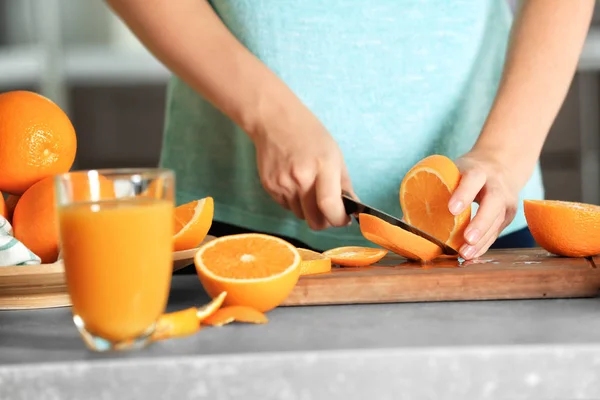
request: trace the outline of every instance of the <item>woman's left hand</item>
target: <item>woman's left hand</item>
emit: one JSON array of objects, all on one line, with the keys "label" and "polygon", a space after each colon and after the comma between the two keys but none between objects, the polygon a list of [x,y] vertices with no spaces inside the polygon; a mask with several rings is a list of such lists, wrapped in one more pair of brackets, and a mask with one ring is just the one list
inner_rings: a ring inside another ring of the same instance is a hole
[{"label": "woman's left hand", "polygon": [[508,226],[515,216],[518,204],[518,196],[521,185],[518,178],[510,168],[497,160],[492,152],[473,150],[459,158],[456,163],[462,175],[461,181],[450,200],[448,206],[450,211],[455,215],[460,213],[473,202],[477,202],[479,206],[476,214],[464,232],[466,242],[459,250],[460,256],[466,260],[476,258],[485,253],[494,242],[502,231]]}]

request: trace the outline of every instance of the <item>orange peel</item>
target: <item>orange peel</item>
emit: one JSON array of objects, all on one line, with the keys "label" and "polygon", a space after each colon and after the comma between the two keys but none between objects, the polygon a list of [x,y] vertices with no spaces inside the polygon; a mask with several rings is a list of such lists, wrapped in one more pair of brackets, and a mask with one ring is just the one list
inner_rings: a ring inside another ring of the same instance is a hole
[{"label": "orange peel", "polygon": [[228,306],[220,309],[203,321],[201,324],[215,326],[222,326],[233,322],[237,322],[259,324],[263,324],[268,322],[268,319],[265,314],[251,307],[243,306]]}]

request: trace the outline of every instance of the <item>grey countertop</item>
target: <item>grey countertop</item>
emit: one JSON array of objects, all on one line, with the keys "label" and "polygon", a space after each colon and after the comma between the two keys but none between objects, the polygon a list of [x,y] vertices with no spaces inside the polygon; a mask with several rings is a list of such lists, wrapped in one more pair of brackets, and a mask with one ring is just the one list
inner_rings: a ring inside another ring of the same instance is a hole
[{"label": "grey countertop", "polygon": [[[403,399],[600,399],[600,298],[588,299],[392,304],[278,308],[269,313],[270,322],[265,325],[234,324],[219,328],[205,328],[194,336],[157,343],[142,351],[126,353],[93,354],[85,348],[72,322],[69,308],[0,312],[0,399],[155,399],[185,398],[212,399]],[[195,276],[175,276],[169,306],[173,310],[204,303],[208,300]]]}]

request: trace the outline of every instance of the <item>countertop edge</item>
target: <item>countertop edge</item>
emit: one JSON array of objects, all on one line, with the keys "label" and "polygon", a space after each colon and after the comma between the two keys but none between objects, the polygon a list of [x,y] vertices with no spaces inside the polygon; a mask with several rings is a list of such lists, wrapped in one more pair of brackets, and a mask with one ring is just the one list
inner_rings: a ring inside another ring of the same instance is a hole
[{"label": "countertop edge", "polygon": [[447,398],[472,398],[485,399],[508,398],[548,398],[591,399],[600,397],[600,345],[590,344],[568,345],[533,345],[396,348],[290,352],[250,353],[234,355],[196,355],[129,358],[93,359],[80,361],[6,365],[0,366],[0,398],[38,398],[42,394],[49,393],[58,398],[104,398],[118,394],[120,398],[168,398],[172,396],[183,396],[187,398],[254,398],[267,399],[274,398],[297,399],[332,398],[355,399],[373,397],[378,399],[397,398],[399,392],[412,399],[430,398],[442,394]]}]

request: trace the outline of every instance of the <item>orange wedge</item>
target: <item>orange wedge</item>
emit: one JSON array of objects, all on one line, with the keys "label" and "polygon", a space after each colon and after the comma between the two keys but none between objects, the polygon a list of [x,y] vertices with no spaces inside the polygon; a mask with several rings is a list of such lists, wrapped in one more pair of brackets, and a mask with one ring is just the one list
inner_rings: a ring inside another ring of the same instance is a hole
[{"label": "orange wedge", "polygon": [[536,242],[547,251],[556,255],[570,257],[584,257],[600,255],[600,206],[596,205],[574,202],[546,200],[524,200],[524,211],[528,226]]},{"label": "orange wedge", "polygon": [[214,202],[211,196],[202,199],[193,201],[179,206],[175,208],[174,216],[175,222],[174,251],[188,250],[196,247],[204,240],[212,224],[214,212]]},{"label": "orange wedge", "polygon": [[297,249],[286,241],[270,235],[254,233],[223,236],[201,245],[195,256],[194,261],[199,278],[206,291],[212,298],[223,292],[229,293],[223,304],[231,306],[235,305],[248,306],[262,312],[268,311],[278,306],[291,292],[299,279],[301,258]]},{"label": "orange wedge", "polygon": [[234,322],[239,322],[259,324],[263,324],[268,322],[268,318],[261,312],[253,308],[245,306],[228,306],[220,309],[203,321],[203,325],[220,326]]},{"label": "orange wedge", "polygon": [[331,259],[327,257],[322,254],[308,249],[298,248],[299,253],[301,258],[300,271],[300,276],[306,275],[310,275],[317,274],[326,273],[331,271]]},{"label": "orange wedge", "polygon": [[331,249],[323,252],[323,255],[330,258],[332,262],[341,266],[350,267],[364,267],[375,263],[381,260],[388,252],[388,250],[384,249],[356,246],[348,246]]},{"label": "orange wedge", "polygon": [[417,235],[395,226],[372,215],[360,213],[359,216],[359,225],[363,236],[368,240],[408,259],[427,261],[434,259],[442,254],[442,249],[433,243]]},{"label": "orange wedge", "polygon": [[172,338],[188,336],[193,334],[200,330],[200,323],[213,314],[220,308],[226,296],[225,291],[218,296],[214,298],[211,302],[199,309],[195,307],[193,307],[175,312],[164,314],[160,317],[152,337],[153,340],[162,340]]},{"label": "orange wedge", "polygon": [[471,220],[471,206],[455,217],[449,210],[448,205],[451,196],[459,184],[461,177],[460,172],[454,162],[445,156],[433,155],[422,160],[410,169],[403,180],[400,189],[400,203],[406,222],[433,236],[458,251],[465,242],[463,233]]}]

